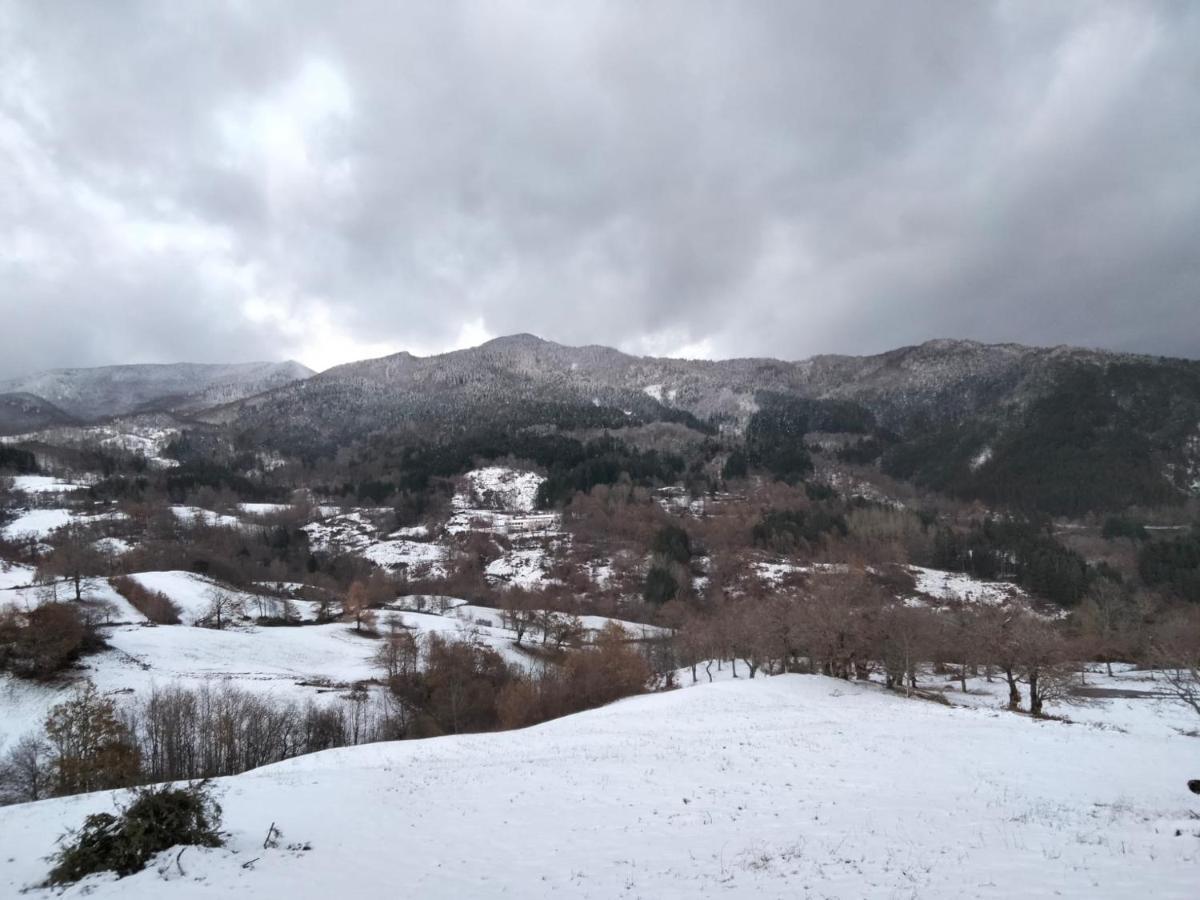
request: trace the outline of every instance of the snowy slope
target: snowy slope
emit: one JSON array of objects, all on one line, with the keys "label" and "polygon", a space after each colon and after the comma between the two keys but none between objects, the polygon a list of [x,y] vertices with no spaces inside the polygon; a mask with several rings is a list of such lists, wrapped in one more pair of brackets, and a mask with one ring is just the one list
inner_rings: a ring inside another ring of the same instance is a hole
[{"label": "snowy slope", "polygon": [[209,612],[213,590],[219,590],[230,595],[244,606],[247,615],[259,615],[259,605],[263,606],[260,614],[280,615],[279,603],[273,599],[239,591],[198,574],[185,571],[159,571],[132,574],[131,578],[149,590],[165,594],[180,610],[180,620],[185,625],[192,625],[206,618]]},{"label": "snowy slope", "polygon": [[73,522],[79,524],[93,524],[104,521],[113,521],[126,518],[126,514],[118,511],[108,513],[84,514],[61,508],[33,509],[22,511],[11,521],[0,530],[0,536],[10,540],[15,540],[30,536],[41,538],[48,537],[55,529],[63,527]]},{"label": "snowy slope", "polygon": [[[1195,739],[1154,739],[978,710],[947,708],[813,675],[725,683],[639,698],[523,731],[368,746],[302,757],[216,783],[230,841],[227,849],[185,851],[179,871],[170,852],[159,866],[121,881],[98,877],[65,895],[132,900],[203,897],[611,897],[1186,898],[1195,897],[1200,842],[1184,780],[1195,775]],[[0,893],[13,894],[43,877],[55,838],[87,813],[112,808],[108,793],[0,809]],[[283,832],[279,849],[262,849],[271,822]]]}]

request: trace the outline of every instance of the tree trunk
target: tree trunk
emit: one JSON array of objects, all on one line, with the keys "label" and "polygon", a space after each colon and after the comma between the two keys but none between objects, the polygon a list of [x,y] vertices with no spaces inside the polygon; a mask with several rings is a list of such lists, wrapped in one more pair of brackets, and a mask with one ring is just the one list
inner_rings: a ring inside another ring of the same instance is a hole
[{"label": "tree trunk", "polygon": [[1017,685],[1013,671],[1011,667],[1006,666],[1003,670],[1009,687],[1009,699],[1008,708],[1014,711],[1019,710],[1021,699],[1020,691]]}]

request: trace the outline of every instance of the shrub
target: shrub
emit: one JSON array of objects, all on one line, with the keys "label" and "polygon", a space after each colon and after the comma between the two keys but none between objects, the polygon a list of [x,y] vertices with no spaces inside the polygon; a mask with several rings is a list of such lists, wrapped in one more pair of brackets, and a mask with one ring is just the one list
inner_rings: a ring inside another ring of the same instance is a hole
[{"label": "shrub", "polygon": [[78,609],[71,604],[54,602],[43,604],[23,616],[14,610],[0,611],[0,671],[7,670],[21,677],[41,679],[55,675],[76,660],[88,642],[88,630],[80,618]]},{"label": "shrub", "polygon": [[754,545],[779,553],[791,553],[804,545],[813,546],[819,543],[827,533],[833,533],[844,537],[848,532],[847,520],[839,513],[831,512],[819,507],[806,509],[774,509],[764,512],[751,531]]},{"label": "shrub", "polygon": [[110,579],[111,586],[148,620],[157,624],[171,625],[180,623],[180,609],[167,595],[146,588],[132,578],[121,576]]},{"label": "shrub", "polygon": [[134,800],[116,815],[105,813],[89,815],[80,830],[67,832],[60,840],[61,848],[52,858],[55,864],[46,880],[49,885],[61,885],[75,882],[95,872],[112,871],[122,878],[141,871],[153,856],[172,847],[183,845],[218,847],[224,842],[219,831],[221,808],[211,796],[209,782],[200,782],[181,788],[163,786],[138,789],[133,792]]},{"label": "shrub", "polygon": [[690,539],[686,530],[674,524],[668,524],[660,528],[653,540],[652,551],[663,559],[685,565],[689,562],[693,554]]},{"label": "shrub", "polygon": [[679,583],[670,570],[658,565],[650,567],[647,575],[643,593],[644,600],[648,603],[659,605],[669,602],[677,597],[679,592]]}]

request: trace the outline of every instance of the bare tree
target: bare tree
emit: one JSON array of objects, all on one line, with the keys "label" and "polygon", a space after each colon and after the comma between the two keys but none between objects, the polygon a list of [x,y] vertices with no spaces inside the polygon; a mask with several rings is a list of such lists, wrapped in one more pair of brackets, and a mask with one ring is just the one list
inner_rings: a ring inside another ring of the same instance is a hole
[{"label": "bare tree", "polygon": [[1162,674],[1168,690],[1174,697],[1200,715],[1200,610],[1187,610],[1176,613],[1161,624],[1155,640],[1153,657]]},{"label": "bare tree", "polygon": [[566,644],[576,644],[582,640],[584,634],[584,630],[581,620],[576,616],[565,613],[555,613],[551,618],[549,624],[550,636],[556,650],[561,649]]},{"label": "bare tree", "polygon": [[1065,698],[1071,674],[1068,658],[1067,645],[1052,623],[1037,618],[1029,614],[1021,614],[1012,621],[1012,640],[1021,678],[1029,686],[1029,713],[1034,716],[1043,716],[1045,701]]},{"label": "bare tree", "polygon": [[416,671],[419,658],[419,645],[415,636],[403,626],[403,621],[395,617],[388,620],[389,630],[375,655],[375,662],[384,672],[388,680],[410,676]]},{"label": "bare tree", "polygon": [[524,636],[537,622],[538,615],[526,590],[514,587],[505,594],[501,602],[501,607],[505,626],[516,634],[515,643],[520,645]]},{"label": "bare tree", "polygon": [[1099,578],[1090,588],[1079,609],[1079,621],[1082,637],[1089,647],[1106,666],[1107,674],[1112,677],[1112,660],[1126,649],[1127,626],[1130,612],[1130,601],[1121,586],[1106,578]]},{"label": "bare tree", "polygon": [[371,606],[371,598],[366,582],[357,579],[351,585],[343,602],[343,614],[349,620],[353,620],[355,624],[355,631],[361,634],[364,624],[368,631],[374,631],[375,623],[375,614]]},{"label": "bare tree", "polygon": [[51,784],[50,747],[42,737],[34,732],[21,737],[0,760],[0,804],[32,802],[49,796]]},{"label": "bare tree", "polygon": [[73,588],[75,601],[81,601],[85,577],[100,573],[104,565],[104,558],[95,548],[85,530],[77,524],[69,524],[56,531],[53,538],[54,550],[51,556],[43,563],[42,568],[47,574],[66,578]]},{"label": "bare tree", "polygon": [[242,600],[230,592],[214,586],[208,589],[206,593],[208,604],[202,620],[219,631],[234,618],[243,614]]}]

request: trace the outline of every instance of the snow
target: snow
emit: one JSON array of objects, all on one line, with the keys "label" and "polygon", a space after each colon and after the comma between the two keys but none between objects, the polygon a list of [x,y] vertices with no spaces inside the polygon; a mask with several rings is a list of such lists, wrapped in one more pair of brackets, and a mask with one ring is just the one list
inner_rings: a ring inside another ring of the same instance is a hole
[{"label": "snow", "polygon": [[66,482],[52,476],[30,475],[20,475],[12,477],[12,487],[16,490],[32,494],[50,493],[54,494],[77,490],[86,489],[87,485]]},{"label": "snow", "polygon": [[430,531],[427,525],[417,525],[415,526],[400,528],[390,534],[389,538],[424,538],[429,536]]},{"label": "snow", "polygon": [[447,554],[446,548],[433,543],[419,542],[400,539],[379,542],[369,545],[360,551],[360,555],[381,567],[390,568],[406,567],[410,577],[444,577],[447,571],[445,565]]},{"label": "snow", "polygon": [[[373,745],[304,756],[215,783],[229,837],[226,849],[190,849],[123,881],[98,876],[65,895],[131,900],[202,897],[419,897],[949,897],[1194,898],[1200,843],[1185,780],[1195,776],[1195,739],[1120,733],[978,709],[950,708],[822,677],[794,675],[727,682],[633,699],[522,731]],[[0,892],[13,895],[43,878],[56,837],[91,812],[112,809],[112,794],[100,793],[0,809]],[[263,850],[263,837],[272,821],[283,834],[280,848]]]},{"label": "snow", "polygon": [[99,552],[115,556],[123,555],[133,549],[133,545],[130,542],[120,538],[106,537],[93,541],[93,545]]},{"label": "snow", "polygon": [[211,591],[220,590],[232,596],[244,606],[247,615],[258,615],[260,610],[266,615],[280,615],[282,603],[274,598],[243,592],[196,573],[184,571],[155,571],[132,574],[128,576],[147,589],[165,594],[180,608],[180,618],[183,625],[192,625],[206,618],[211,602]]},{"label": "snow", "polygon": [[31,535],[40,538],[49,537],[53,531],[70,523],[85,525],[127,518],[125,513],[117,511],[107,513],[87,514],[75,513],[70,510],[61,508],[33,509],[23,511],[0,531],[0,535],[11,540]]},{"label": "snow", "polygon": [[30,584],[36,576],[36,570],[31,566],[0,560],[0,589],[6,589]]},{"label": "snow", "polygon": [[525,588],[543,587],[552,581],[547,570],[549,563],[544,549],[539,547],[508,551],[488,564],[485,569],[485,575],[491,580]]},{"label": "snow", "polygon": [[644,393],[656,401],[661,403],[663,400],[663,386],[660,384],[651,384],[643,388],[643,393]]},{"label": "snow", "polygon": [[988,605],[997,605],[1016,600],[1025,601],[1029,598],[1022,589],[1010,583],[979,580],[970,575],[915,566],[909,566],[909,571],[915,577],[917,591],[939,600],[957,600]]},{"label": "snow", "polygon": [[465,498],[475,506],[509,512],[528,513],[535,511],[537,491],[545,478],[535,473],[516,470],[504,467],[494,466],[469,471],[465,477],[469,488]]},{"label": "snow", "polygon": [[222,514],[198,507],[177,505],[170,507],[171,511],[180,522],[193,523],[197,522],[210,527],[237,527],[241,524],[239,519],[234,516]]},{"label": "snow", "polygon": [[358,552],[375,542],[377,529],[363,511],[357,510],[331,516],[319,522],[314,522],[304,526],[302,530],[307,532],[311,548],[319,551],[338,550]]},{"label": "snow", "polygon": [[243,502],[238,504],[239,510],[247,515],[256,516],[272,515],[288,511],[293,507],[289,504],[258,502]]},{"label": "snow", "polygon": [[[332,699],[331,695],[318,693],[325,687],[369,679],[378,674],[370,660],[378,645],[374,640],[356,635],[344,622],[317,626],[214,630],[179,626],[120,626],[105,630],[111,649],[84,658],[78,676],[92,681],[103,694],[114,697],[121,706],[147,696],[154,687],[178,686],[196,688],[206,684],[228,684],[261,695],[269,695],[285,701]],[[0,675],[0,746],[40,727],[51,707],[70,695],[70,682],[39,684]]]},{"label": "snow", "polygon": [[[66,601],[75,601],[75,586],[68,578],[34,584],[32,570],[28,570],[29,575],[23,582],[6,585],[0,580],[0,607],[14,606],[22,610],[33,609],[45,602]],[[80,594],[84,601],[100,607],[99,621],[103,623],[122,622],[142,623],[147,620],[102,577],[89,577],[81,580]]]},{"label": "snow", "polygon": [[15,539],[23,535],[35,535],[40,538],[49,536],[54,530],[66,526],[71,520],[71,514],[69,510],[63,509],[34,509],[23,512],[5,526],[0,534],[9,539]]}]

